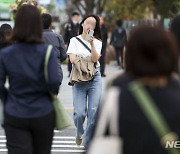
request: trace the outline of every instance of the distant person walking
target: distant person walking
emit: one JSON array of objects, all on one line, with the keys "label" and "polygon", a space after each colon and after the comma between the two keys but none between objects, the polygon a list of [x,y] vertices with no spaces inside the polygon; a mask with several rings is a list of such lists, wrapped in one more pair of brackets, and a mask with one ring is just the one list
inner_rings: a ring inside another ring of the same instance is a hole
[{"label": "distant person walking", "polygon": [[56,33],[51,30],[52,18],[50,14],[44,13],[40,16],[42,17],[43,27],[43,38],[45,42],[45,43],[50,44],[54,46],[56,50],[58,59],[59,59],[59,63],[64,61],[67,57],[65,44],[62,36],[61,35]]},{"label": "distant person walking", "polygon": [[122,27],[123,23],[124,22],[120,19],[121,20],[117,20],[116,23],[116,27],[112,32],[110,43],[110,44],[114,46],[116,54],[116,58],[118,66],[121,66],[119,67],[124,68],[124,64],[123,66],[124,61],[124,57],[123,54],[124,56],[123,50],[124,52],[124,46],[126,45],[127,41],[127,37],[125,29]]},{"label": "distant person walking", "polygon": [[8,24],[4,23],[6,24],[2,24],[0,28],[0,49],[7,46],[11,44],[8,40],[8,38],[11,34],[12,32],[12,27]]},{"label": "distant person walking", "polygon": [[108,32],[106,26],[105,26],[103,17],[100,17],[100,23],[102,38],[102,47],[100,61],[99,59],[100,65],[101,75],[102,77],[106,77],[105,72],[105,67],[106,53],[107,42],[108,36]]},{"label": "distant person walking", "polygon": [[[100,64],[98,61],[100,57],[102,45],[101,38],[101,34],[99,22],[99,17],[95,15],[89,15],[84,18],[80,24],[79,34],[81,34],[76,37],[73,37],[70,41],[69,47],[67,52],[70,58],[71,63],[73,64],[73,68],[76,67],[77,69],[78,58],[82,58],[87,63],[84,63],[88,65],[84,65],[80,67],[83,69],[88,67],[88,71],[90,65],[87,64],[89,63],[93,63],[93,67],[95,68],[96,72],[92,80],[88,81],[80,82],[75,83],[72,88],[73,98],[74,113],[73,115],[74,123],[77,129],[76,138],[76,144],[79,145],[82,143],[82,138],[85,131],[85,141],[84,145],[86,149],[89,145],[92,134],[93,128],[94,130],[95,121],[101,97],[102,87],[102,81],[100,71]],[[94,35],[89,38],[89,40],[85,40],[87,33],[90,29],[94,31]],[[84,123],[86,116],[87,118],[87,126],[85,130],[84,129]],[[85,73],[82,70],[82,77]]]},{"label": "distant person walking", "polygon": [[[59,87],[62,81],[62,71],[58,64],[58,62],[55,49],[52,49],[49,60],[48,67],[48,81],[45,81],[44,70],[45,57],[48,45],[43,44],[42,31],[42,24],[40,12],[35,6],[23,4],[20,8],[17,13],[15,20],[15,26],[12,35],[10,39],[16,43],[1,50],[0,55],[0,98],[5,106],[4,127],[7,141],[6,145],[8,150],[8,154],[50,154],[53,137],[55,122],[55,118],[50,92],[58,95]],[[7,77],[9,80],[9,89],[5,88],[5,83]]]},{"label": "distant person walking", "polygon": [[[77,12],[73,12],[71,18],[68,23],[65,24],[65,28],[64,37],[63,36],[64,40],[64,41],[66,45],[67,48],[70,42],[70,39],[73,37],[78,35],[79,29],[79,13]],[[68,63],[68,67],[69,75],[70,75],[72,69],[72,65],[69,59]]]}]

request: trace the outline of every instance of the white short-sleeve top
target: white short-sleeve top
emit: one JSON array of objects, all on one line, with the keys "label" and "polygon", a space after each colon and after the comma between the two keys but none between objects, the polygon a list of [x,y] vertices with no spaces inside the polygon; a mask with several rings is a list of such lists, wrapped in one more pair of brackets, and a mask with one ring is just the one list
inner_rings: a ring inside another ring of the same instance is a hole
[{"label": "white short-sleeve top", "polygon": [[[70,41],[67,52],[68,56],[70,54],[75,54],[77,56],[87,58],[87,57],[91,57],[91,53],[78,41],[80,40],[78,40],[74,37],[70,39]],[[99,40],[95,38],[94,39],[94,44],[96,51],[100,56],[101,54],[102,42]],[[79,38],[91,49],[91,46],[89,42],[83,39],[81,35],[77,35],[79,36],[75,36]],[[100,67],[100,65],[98,61],[96,67]]]}]

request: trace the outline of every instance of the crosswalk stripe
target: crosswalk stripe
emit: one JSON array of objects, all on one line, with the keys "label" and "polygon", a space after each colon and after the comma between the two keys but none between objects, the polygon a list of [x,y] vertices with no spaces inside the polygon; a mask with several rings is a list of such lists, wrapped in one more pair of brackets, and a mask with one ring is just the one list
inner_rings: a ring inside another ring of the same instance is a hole
[{"label": "crosswalk stripe", "polygon": [[3,144],[0,144],[0,147],[5,147],[7,145]]},{"label": "crosswalk stripe", "polygon": [[[67,144],[74,144],[76,142],[74,141],[53,141],[53,143],[58,144],[58,143]],[[0,143],[6,143],[6,140],[2,139],[4,140],[0,140]]]},{"label": "crosswalk stripe", "polygon": [[5,149],[0,149],[0,152],[7,152],[9,150]]},{"label": "crosswalk stripe", "polygon": [[[51,152],[56,153],[60,152],[69,153],[81,153],[85,152],[84,146],[77,146],[75,143],[75,137],[73,136],[54,136],[53,138],[53,142]],[[0,152],[6,152],[8,151],[6,147],[6,139],[5,135],[0,135]]]},{"label": "crosswalk stripe", "polygon": [[[75,139],[75,137],[71,136],[55,136],[52,138],[57,139]],[[0,138],[6,138],[6,137],[1,135]]]},{"label": "crosswalk stripe", "polygon": [[70,153],[68,152],[72,153],[70,152],[75,153],[81,153],[86,151],[84,150],[50,150],[53,152],[63,152],[67,153],[65,152]]},{"label": "crosswalk stripe", "polygon": [[[52,145],[52,148],[77,148],[77,146],[75,145]],[[84,148],[84,146],[78,146],[78,148]]]},{"label": "crosswalk stripe", "polygon": [[[55,149],[51,150],[51,152],[58,152],[71,153],[81,153],[86,151],[84,150],[53,150]],[[5,149],[0,149],[0,152],[7,152],[9,150]]]},{"label": "crosswalk stripe", "polygon": [[[52,145],[52,148],[77,148],[77,146],[75,145]],[[6,147],[6,144],[0,144],[0,147]],[[84,148],[84,146],[78,146],[78,148]]]},{"label": "crosswalk stripe", "polygon": [[65,136],[55,136],[52,138],[57,139],[75,139],[75,137]]}]

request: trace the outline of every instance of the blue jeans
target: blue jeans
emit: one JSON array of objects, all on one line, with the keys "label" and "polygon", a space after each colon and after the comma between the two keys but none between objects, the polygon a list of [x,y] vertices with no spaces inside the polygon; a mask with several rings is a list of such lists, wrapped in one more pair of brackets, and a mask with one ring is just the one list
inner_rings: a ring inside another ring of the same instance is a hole
[{"label": "blue jeans", "polygon": [[76,136],[77,138],[81,138],[84,132],[84,126],[83,128],[84,121],[87,115],[87,123],[85,135],[85,145],[84,143],[85,148],[88,147],[90,139],[91,139],[93,129],[94,129],[95,122],[97,114],[97,112],[100,102],[102,90],[102,84],[101,75],[99,71],[98,71],[95,76],[93,80],[88,82],[81,82],[77,83],[72,87],[73,95],[74,117],[73,115],[73,117],[75,125],[77,129],[77,133]]}]

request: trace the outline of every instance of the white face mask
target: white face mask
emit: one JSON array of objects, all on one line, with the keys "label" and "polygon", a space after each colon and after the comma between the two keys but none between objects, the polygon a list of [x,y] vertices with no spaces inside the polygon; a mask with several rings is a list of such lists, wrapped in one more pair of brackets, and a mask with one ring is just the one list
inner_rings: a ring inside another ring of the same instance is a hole
[{"label": "white face mask", "polygon": [[73,23],[76,24],[79,22],[75,20],[74,21],[73,19]]}]

